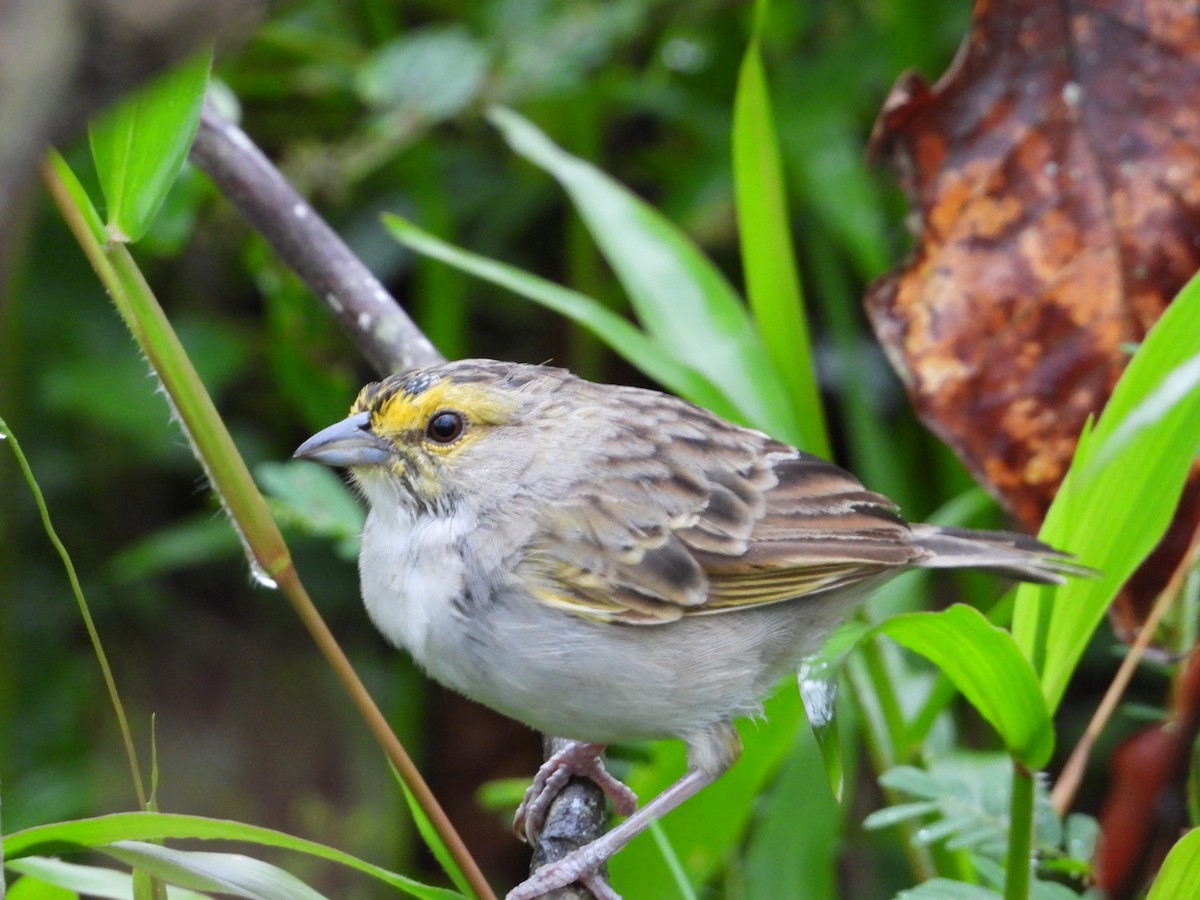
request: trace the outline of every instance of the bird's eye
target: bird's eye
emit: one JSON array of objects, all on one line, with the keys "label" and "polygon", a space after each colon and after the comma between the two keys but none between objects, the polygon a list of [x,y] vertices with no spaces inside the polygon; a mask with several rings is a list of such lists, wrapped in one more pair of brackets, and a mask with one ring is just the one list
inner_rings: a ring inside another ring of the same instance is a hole
[{"label": "bird's eye", "polygon": [[437,443],[446,444],[453,442],[462,434],[465,426],[462,414],[451,411],[441,411],[432,416],[426,428],[426,434],[429,439]]}]

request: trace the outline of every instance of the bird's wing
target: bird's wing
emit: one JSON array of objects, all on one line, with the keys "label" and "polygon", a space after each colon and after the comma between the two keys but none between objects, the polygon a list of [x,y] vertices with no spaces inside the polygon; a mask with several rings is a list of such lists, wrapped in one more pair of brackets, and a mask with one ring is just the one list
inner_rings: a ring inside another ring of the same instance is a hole
[{"label": "bird's wing", "polygon": [[910,531],[888,499],[866,490],[858,480],[840,468],[681,403],[646,413],[657,418],[617,438],[595,472],[542,512],[538,541],[522,562],[524,581],[540,601],[597,620],[656,625],[688,615],[715,613],[792,599],[847,586],[922,558],[927,552],[909,542]]}]

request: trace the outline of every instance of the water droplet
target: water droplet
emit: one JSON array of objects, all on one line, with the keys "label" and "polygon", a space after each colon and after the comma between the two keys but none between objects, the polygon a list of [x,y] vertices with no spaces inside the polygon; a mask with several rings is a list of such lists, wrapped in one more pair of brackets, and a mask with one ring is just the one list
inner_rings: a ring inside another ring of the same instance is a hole
[{"label": "water droplet", "polygon": [[838,667],[825,658],[805,660],[798,669],[798,676],[801,698],[824,764],[826,775],[833,795],[840,803],[844,787],[844,771],[840,750],[840,742],[836,719],[837,675]]},{"label": "water droplet", "polygon": [[260,586],[269,589],[278,589],[278,584],[267,572],[257,560],[253,556],[249,556],[250,571],[253,581]]},{"label": "water droplet", "polygon": [[807,660],[801,664],[798,673],[800,693],[811,726],[815,729],[827,727],[834,720],[838,684],[836,674],[826,660]]}]

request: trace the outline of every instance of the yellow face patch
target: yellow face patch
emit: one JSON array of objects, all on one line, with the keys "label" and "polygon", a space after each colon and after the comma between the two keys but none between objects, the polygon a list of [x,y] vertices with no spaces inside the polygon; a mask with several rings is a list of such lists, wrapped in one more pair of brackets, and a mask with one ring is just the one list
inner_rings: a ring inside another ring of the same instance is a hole
[{"label": "yellow face patch", "polygon": [[[364,393],[355,404],[355,411],[366,409],[370,412],[372,430],[376,435],[391,440],[398,446],[420,444],[431,450],[444,454],[452,452],[478,439],[481,426],[500,425],[510,421],[517,411],[517,402],[504,391],[476,382],[457,382],[451,379],[442,379],[413,394],[402,388],[389,392],[377,389],[369,397]],[[460,438],[447,443],[430,440],[427,434],[431,421],[445,411],[462,415],[465,428]]]}]

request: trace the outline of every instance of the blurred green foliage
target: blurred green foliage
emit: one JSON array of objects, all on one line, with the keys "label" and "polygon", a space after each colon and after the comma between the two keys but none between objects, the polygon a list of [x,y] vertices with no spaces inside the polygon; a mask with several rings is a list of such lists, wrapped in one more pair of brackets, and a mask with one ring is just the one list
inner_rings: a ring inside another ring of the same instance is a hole
[{"label": "blurred green foliage", "polygon": [[[378,217],[390,211],[455,244],[538,274],[628,313],[611,272],[553,180],[512,153],[483,114],[495,102],[514,107],[562,146],[635,190],[698,242],[734,284],[742,284],[732,189],[730,129],[735,85],[754,17],[749,5],[658,0],[489,0],[483,3],[300,0],[281,9],[236,49],[219,48],[213,74],[238,99],[244,126],[411,311],[444,355],[555,361],[594,379],[633,382],[644,380],[585,332],[504,291],[417,256],[388,237]],[[421,859],[389,774],[279,598],[251,586],[236,539],[218,514],[134,347],[62,223],[47,210],[32,228],[0,319],[0,409],[24,442],[63,538],[73,554],[141,741],[148,742],[150,714],[157,714],[161,808],[264,824],[340,846],[394,868],[416,867]],[[370,371],[322,307],[196,171],[187,168],[135,252],[263,488],[278,497],[300,573],[408,746],[426,753],[433,781],[470,796],[475,784],[453,784],[467,770],[478,779],[532,772],[536,738],[514,762],[481,719],[443,716],[446,701],[372,631],[359,605],[351,552],[356,514],[317,476],[279,465],[302,438],[340,416]],[[837,458],[920,519],[970,484],[949,453],[919,428],[862,319],[863,287],[904,253],[903,207],[889,176],[866,165],[865,138],[889,86],[905,68],[939,76],[965,30],[969,6],[959,0],[815,0],[775,5],[759,36],[780,141],[803,283]],[[118,739],[64,577],[7,454],[0,452],[0,774],[5,830],[130,806]],[[801,816],[778,795],[765,797],[750,850],[718,875],[721,896],[765,896],[763,876],[829,805],[806,795]],[[853,838],[872,865],[845,867],[841,896],[887,896],[913,881],[894,832]],[[829,856],[839,838],[824,834],[779,869],[778,896],[838,896]],[[520,873],[522,857],[501,819],[477,813],[484,868],[501,880]],[[372,896],[370,887],[322,869],[313,881],[335,897]],[[801,784],[817,751],[807,742],[779,777],[780,790]],[[452,768],[446,761],[466,743],[492,748],[491,759]],[[90,166],[83,140],[67,152],[77,172]],[[912,582],[898,582],[879,603],[903,602]],[[993,524],[991,508],[961,524]]]}]

